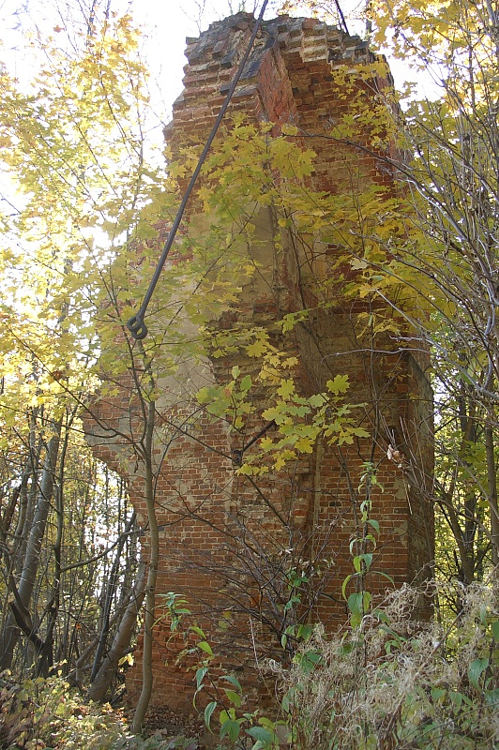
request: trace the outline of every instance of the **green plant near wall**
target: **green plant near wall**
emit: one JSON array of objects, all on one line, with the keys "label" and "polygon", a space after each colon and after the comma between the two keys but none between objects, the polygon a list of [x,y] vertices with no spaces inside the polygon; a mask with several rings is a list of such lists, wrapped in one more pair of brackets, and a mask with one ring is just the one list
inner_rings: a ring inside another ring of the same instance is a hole
[{"label": "green plant near wall", "polygon": [[[275,750],[285,744],[297,750],[435,750],[492,750],[499,739],[498,708],[499,616],[497,608],[497,584],[495,580],[461,589],[462,608],[458,616],[445,624],[418,621],[416,615],[421,596],[437,595],[438,583],[428,583],[425,590],[407,586],[389,592],[382,603],[375,607],[366,585],[369,575],[385,574],[372,568],[379,526],[371,516],[370,490],[379,485],[373,464],[366,463],[359,488],[364,492],[359,508],[358,531],[350,543],[354,571],[344,580],[343,591],[350,614],[349,622],[334,636],[326,636],[321,626],[309,626],[301,633],[294,629],[282,636],[283,660],[267,664],[277,683],[279,699],[271,716],[261,710],[247,711],[248,697],[236,676],[221,671],[217,659],[201,628],[192,625],[189,630],[198,640],[188,651],[196,656],[194,705],[202,693],[207,696],[202,709],[204,723],[219,739],[218,747],[242,750]],[[173,630],[182,626],[182,619],[189,611],[184,600],[172,594],[168,599]],[[307,580],[295,569],[289,571],[290,603],[297,605]],[[299,643],[289,668],[284,654],[289,637]],[[357,590],[348,595],[348,587],[355,583]]]},{"label": "green plant near wall", "polygon": [[[383,487],[377,477],[375,464],[370,461],[365,461],[362,467],[362,472],[357,492],[364,494],[359,506],[359,514],[357,518],[357,532],[350,541],[350,550],[354,571],[345,578],[342,585],[342,596],[347,602],[348,609],[350,613],[350,625],[355,628],[360,625],[364,616],[371,610],[372,595],[366,587],[366,578],[368,574],[381,576],[387,579],[389,583],[393,585],[393,579],[388,574],[372,568],[379,530],[379,522],[371,517],[372,503],[372,490],[376,488],[383,493]],[[356,584],[356,591],[347,596],[347,590],[352,583]]]},{"label": "green plant near wall", "polygon": [[306,648],[315,647],[321,657],[314,669],[307,673],[296,658],[291,669],[281,673],[282,707],[292,738],[292,746],[301,750],[369,750],[373,748],[469,749],[492,750],[498,740],[497,710],[499,695],[497,675],[499,624],[493,585],[477,585],[465,592],[460,616],[444,628],[432,623],[419,623],[413,618],[421,591],[407,587],[389,594],[383,607],[366,614],[359,625],[349,625],[343,634],[328,639],[318,629]]},{"label": "green plant near wall", "polygon": [[[423,622],[416,619],[421,596],[438,595],[438,583],[428,583],[425,590],[407,586],[389,592],[381,604],[374,606],[367,584],[369,576],[380,575],[392,581],[384,572],[372,568],[380,524],[371,517],[371,490],[375,487],[382,492],[373,463],[366,461],[358,489],[364,495],[359,507],[357,533],[349,543],[354,571],[344,579],[342,590],[350,615],[348,624],[334,636],[326,637],[321,627],[316,628],[308,641],[297,652],[290,668],[280,670],[281,712],[291,745],[298,750],[387,750],[409,748],[492,749],[499,738],[497,715],[499,688],[497,668],[499,661],[499,616],[497,608],[497,579],[466,588],[457,582],[451,584],[462,599],[462,607],[457,617],[447,623]],[[348,590],[354,583],[357,589],[348,595]]]}]

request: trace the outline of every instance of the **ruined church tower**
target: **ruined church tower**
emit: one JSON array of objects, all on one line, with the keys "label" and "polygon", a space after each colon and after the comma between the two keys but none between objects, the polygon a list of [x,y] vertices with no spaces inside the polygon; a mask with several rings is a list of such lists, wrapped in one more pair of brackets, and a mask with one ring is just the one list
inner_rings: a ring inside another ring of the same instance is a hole
[{"label": "ruined church tower", "polygon": [[[290,622],[288,601],[299,585],[301,602],[293,609],[295,622],[322,622],[332,630],[348,617],[340,586],[352,569],[349,544],[353,535],[367,466],[375,467],[376,485],[371,487],[372,513],[380,527],[375,565],[399,584],[412,580],[433,558],[432,508],[416,485],[432,475],[431,394],[425,375],[426,357],[386,336],[374,350],[362,346],[358,317],[366,311],[361,300],[340,298],[337,286],[329,305],[312,311],[304,324],[285,336],[275,324],[276,318],[299,309],[305,301],[313,309],[313,296],[299,278],[307,258],[285,241],[284,257],[277,271],[269,261],[273,228],[270,217],[262,214],[257,220],[259,274],[242,289],[238,303],[218,323],[224,328],[243,318],[271,332],[274,342],[296,356],[299,363],[295,378],[305,394],[318,392],[339,373],[349,376],[348,401],[364,404],[355,417],[370,436],[340,447],[318,440],[315,449],[258,482],[238,473],[242,449],[258,457],[259,434],[266,421],[255,417],[253,433],[242,440],[223,421],[204,415],[175,436],[163,462],[157,485],[156,511],[161,535],[157,593],[175,592],[186,599],[194,621],[202,626],[214,650],[223,655],[224,668],[251,686],[256,660],[273,654]],[[361,174],[390,189],[397,178],[385,164],[367,151],[356,153],[322,136],[348,111],[349,103],[333,83],[331,71],[341,68],[355,76],[357,66],[375,60],[364,42],[318,20],[284,16],[263,23],[228,111],[242,112],[250,123],[271,122],[276,135],[283,124],[295,124],[317,156],[310,181],[313,189],[337,193],[344,184],[347,154]],[[188,38],[183,94],[176,100],[166,138],[174,154],[185,144],[203,144],[223,101],[255,24],[252,15],[241,13],[211,25],[198,39]],[[177,662],[177,655],[186,645],[181,636],[172,633],[159,608],[153,648],[154,678],[151,712],[160,716],[163,710],[192,712],[193,676],[188,660]],[[115,451],[104,427],[120,418],[119,401],[101,406],[100,423],[92,439],[96,453],[116,467]],[[221,382],[236,362],[243,373],[251,373],[252,361],[221,359],[210,362],[214,382]],[[132,703],[140,690],[140,638],[133,667],[126,678]],[[141,523],[146,530],[145,503],[131,476],[129,489]],[[388,72],[364,88],[367,98],[391,84]],[[388,583],[381,578],[371,585],[381,593]],[[147,529],[142,539],[145,558],[148,554]],[[317,257],[316,269],[328,267]]]}]

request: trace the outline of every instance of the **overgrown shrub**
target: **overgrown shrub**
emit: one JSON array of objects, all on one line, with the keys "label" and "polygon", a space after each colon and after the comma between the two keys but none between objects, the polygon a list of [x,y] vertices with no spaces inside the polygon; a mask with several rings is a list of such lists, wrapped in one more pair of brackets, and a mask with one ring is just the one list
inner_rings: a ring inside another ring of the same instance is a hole
[{"label": "overgrown shrub", "polygon": [[463,750],[470,748],[493,748],[499,739],[498,685],[497,672],[499,625],[494,586],[474,585],[460,592],[464,606],[459,616],[446,626],[417,622],[414,615],[421,592],[406,586],[390,594],[384,606],[365,616],[359,625],[335,637],[327,638],[319,627],[297,654],[290,670],[284,671],[277,665],[271,665],[278,676],[282,696],[281,703],[290,745],[296,750],[367,750],[378,748],[384,750],[413,748]]},{"label": "overgrown shrub", "polygon": [[196,748],[197,744],[181,738],[175,740],[153,737],[145,739],[132,735],[122,714],[109,706],[87,702],[60,677],[26,680],[21,684],[14,684],[5,673],[0,679],[0,749],[5,750],[100,750],[172,750],[176,748]]}]

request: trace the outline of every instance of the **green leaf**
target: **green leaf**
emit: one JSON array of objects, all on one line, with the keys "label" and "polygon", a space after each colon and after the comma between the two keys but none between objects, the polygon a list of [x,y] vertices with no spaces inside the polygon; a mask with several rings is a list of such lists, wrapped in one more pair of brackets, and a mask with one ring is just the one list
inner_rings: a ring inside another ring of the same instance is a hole
[{"label": "green leaf", "polygon": [[258,357],[262,355],[266,350],[268,346],[267,342],[262,339],[258,339],[253,343],[246,348],[246,351],[249,357]]},{"label": "green leaf", "polygon": [[210,656],[213,656],[213,652],[211,647],[209,643],[206,641],[201,641],[197,643],[197,647],[201,650],[206,653]]},{"label": "green leaf", "polygon": [[196,682],[196,686],[198,690],[199,690],[205,676],[208,671],[209,668],[205,666],[206,667],[200,667],[196,672],[195,678]]},{"label": "green leaf", "polygon": [[208,703],[204,710],[204,723],[211,732],[210,724],[212,715],[215,710],[217,706],[217,701],[212,701]]},{"label": "green leaf", "polygon": [[458,711],[460,709],[463,701],[463,697],[464,697],[462,693],[454,691],[451,691],[449,694],[450,699],[452,703]]},{"label": "green leaf", "polygon": [[227,681],[235,687],[240,693],[242,692],[242,688],[240,683],[236,677],[232,675],[225,675],[221,678]]},{"label": "green leaf", "polygon": [[251,376],[250,375],[246,375],[241,381],[240,383],[240,387],[242,391],[247,391],[251,388],[252,382]]},{"label": "green leaf", "polygon": [[438,701],[446,695],[447,691],[444,689],[436,687],[431,688],[431,695],[433,700]]},{"label": "green leaf", "polygon": [[222,724],[220,731],[220,738],[227,736],[233,741],[237,740],[239,736],[240,732],[240,723],[238,720],[228,719]]},{"label": "green leaf", "polygon": [[373,553],[365,553],[361,555],[361,557],[364,563],[366,570],[369,570],[372,564],[373,557]]},{"label": "green leaf", "polygon": [[485,699],[488,705],[497,707],[499,703],[499,688],[492,688],[494,689],[485,691]]},{"label": "green leaf", "polygon": [[344,394],[348,390],[349,386],[349,378],[348,374],[344,375],[336,375],[334,379],[327,381],[326,386],[329,391],[335,395]]},{"label": "green leaf", "polygon": [[470,663],[468,670],[468,676],[471,683],[475,688],[479,689],[479,681],[481,676],[486,669],[489,665],[489,658],[479,658]]},{"label": "green leaf", "polygon": [[357,617],[361,617],[363,613],[363,592],[356,592],[349,595],[347,602],[348,608],[353,615]]},{"label": "green leaf", "polygon": [[295,389],[294,381],[291,379],[284,379],[281,384],[277,390],[278,395],[285,400],[289,399],[294,393]]},{"label": "green leaf", "polygon": [[240,695],[236,692],[232,690],[228,689],[224,689],[224,691],[227,697],[232,704],[238,709],[241,705],[242,700]]},{"label": "green leaf", "polygon": [[212,399],[212,395],[210,391],[208,386],[203,386],[197,393],[196,398],[200,404],[205,404],[209,403]]},{"label": "green leaf", "polygon": [[[377,618],[380,623],[382,623],[386,624],[390,622],[389,618],[387,614],[384,610],[376,609],[373,613]],[[388,628],[389,632],[390,631],[392,630]]]},{"label": "green leaf", "polygon": [[292,596],[285,605],[283,609],[284,612],[287,612],[293,608],[296,604],[300,603],[302,597],[298,596]]},{"label": "green leaf", "polygon": [[287,713],[289,713],[291,706],[290,697],[289,693],[288,693],[283,696],[281,703],[281,706],[283,710]]},{"label": "green leaf", "polygon": [[350,430],[351,434],[355,435],[357,437],[363,438],[367,438],[371,435],[368,431],[361,427],[351,427]]},{"label": "green leaf", "polygon": [[353,558],[353,564],[356,571],[358,573],[362,572],[363,569],[362,564],[367,572],[370,568],[372,563],[373,555],[372,553],[364,553],[359,555],[358,555]]},{"label": "green leaf", "polygon": [[315,668],[318,665],[323,662],[323,656],[319,651],[315,650],[310,650],[303,653],[300,660],[300,665],[303,670],[305,674],[311,673]]},{"label": "green leaf", "polygon": [[201,637],[201,638],[205,638],[205,634],[203,630],[199,627],[194,625],[192,626],[190,626],[190,630],[194,633]]},{"label": "green leaf", "polygon": [[313,631],[314,627],[312,624],[299,624],[297,631],[297,638],[302,638],[306,642],[310,637]]},{"label": "green leaf", "polygon": [[314,408],[319,408],[323,406],[326,401],[325,395],[321,394],[314,394],[308,400],[310,405]]},{"label": "green leaf", "polygon": [[254,739],[261,742],[264,747],[269,746],[273,741],[275,736],[269,730],[262,727],[255,726],[247,730],[246,729],[246,733]]},{"label": "green leaf", "polygon": [[346,594],[346,589],[350,581],[354,578],[356,574],[351,574],[347,576],[346,577],[343,581],[341,590],[342,596],[345,600],[347,599]]}]

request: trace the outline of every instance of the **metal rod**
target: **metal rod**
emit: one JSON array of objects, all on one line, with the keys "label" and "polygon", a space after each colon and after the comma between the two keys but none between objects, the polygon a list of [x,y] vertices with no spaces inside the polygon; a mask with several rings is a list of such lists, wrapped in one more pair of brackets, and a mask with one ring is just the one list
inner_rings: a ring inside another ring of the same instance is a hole
[{"label": "metal rod", "polygon": [[264,0],[259,16],[255,24],[250,41],[229,89],[227,95],[204,147],[178,210],[150,283],[138,312],[128,320],[126,325],[134,339],[139,340],[145,338],[148,332],[144,319],[146,311],[173,243],[187,204],[204,162],[239,81],[251,51],[269,0]]}]

